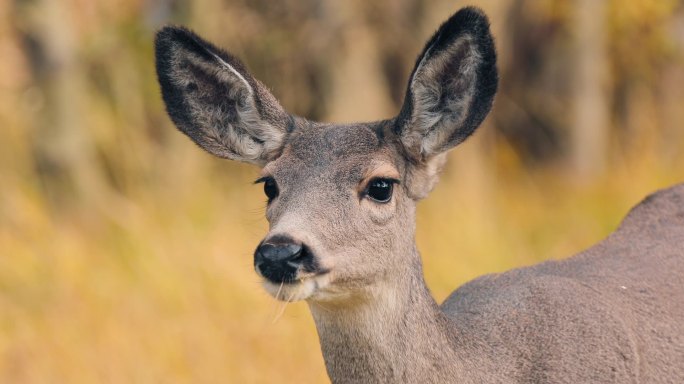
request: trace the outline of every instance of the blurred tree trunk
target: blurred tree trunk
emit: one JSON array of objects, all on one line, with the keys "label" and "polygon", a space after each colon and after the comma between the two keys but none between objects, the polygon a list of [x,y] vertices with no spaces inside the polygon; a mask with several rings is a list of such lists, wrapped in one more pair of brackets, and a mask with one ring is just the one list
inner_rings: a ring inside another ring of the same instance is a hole
[{"label": "blurred tree trunk", "polygon": [[572,166],[578,177],[585,180],[598,175],[604,170],[608,145],[608,137],[610,126],[606,85],[608,79],[607,66],[605,21],[606,17],[606,5],[605,1],[587,0],[578,0],[575,7],[576,15],[575,26],[576,76],[572,107],[574,108],[571,125],[571,159]]},{"label": "blurred tree trunk", "polygon": [[381,68],[380,50],[378,48],[378,42],[371,29],[363,20],[358,18],[360,12],[358,2],[354,1],[346,2],[329,2],[328,7],[332,12],[328,12],[332,25],[344,25],[340,32],[342,41],[336,62],[336,69],[332,75],[332,84],[328,112],[326,120],[333,122],[347,122],[369,120],[378,120],[392,117],[395,113],[389,93],[386,89]]},{"label": "blurred tree trunk", "polygon": [[[660,104],[662,109],[661,118],[663,131],[660,145],[663,149],[664,160],[675,163],[684,159],[681,147],[684,142],[684,110],[681,105],[684,100],[684,57],[681,53],[664,68],[659,86]],[[672,38],[672,42],[676,52],[684,52],[684,3],[672,16],[667,30]]]},{"label": "blurred tree trunk", "polygon": [[[87,205],[102,197],[105,187],[101,172],[97,167],[93,144],[84,120],[86,95],[84,71],[79,61],[68,5],[58,1],[42,1],[37,3],[23,4],[25,8],[19,10],[28,13],[30,22],[23,28],[24,38],[32,52],[30,56],[36,84],[44,93],[46,109],[45,114],[34,119],[35,125],[33,135],[36,164],[50,201],[57,207],[63,204],[76,202]],[[22,4],[18,2],[18,7],[22,8]]]}]

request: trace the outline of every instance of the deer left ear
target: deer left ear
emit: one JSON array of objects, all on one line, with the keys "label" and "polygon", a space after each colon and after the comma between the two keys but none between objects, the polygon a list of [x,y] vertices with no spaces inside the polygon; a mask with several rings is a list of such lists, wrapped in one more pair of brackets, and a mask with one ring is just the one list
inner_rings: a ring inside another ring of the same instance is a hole
[{"label": "deer left ear", "polygon": [[468,7],[460,10],[446,21],[428,42],[418,59],[410,80],[405,101],[400,114],[397,119],[395,129],[406,152],[418,163],[423,163],[463,142],[480,124],[490,110],[497,89],[498,77],[496,67],[496,54],[487,18],[480,9]]}]

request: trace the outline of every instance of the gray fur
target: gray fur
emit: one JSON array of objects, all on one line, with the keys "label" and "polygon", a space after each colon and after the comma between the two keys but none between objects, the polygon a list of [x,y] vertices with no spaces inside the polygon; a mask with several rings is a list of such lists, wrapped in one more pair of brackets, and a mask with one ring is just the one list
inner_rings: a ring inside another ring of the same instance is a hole
[{"label": "gray fur", "polygon": [[[304,244],[315,260],[315,270],[296,270],[298,282],[282,284],[264,279],[264,286],[277,300],[306,300],[315,319],[328,372],[334,383],[684,383],[684,184],[651,196],[634,209],[615,233],[591,249],[564,261],[552,261],[500,274],[481,277],[459,288],[440,307],[431,296],[423,278],[421,259],[415,247],[415,204],[433,187],[447,151],[475,130],[491,105],[496,79],[493,50],[485,16],[470,8],[454,15],[428,43],[413,73],[404,107],[398,118],[374,123],[343,125],[324,124],[287,116],[232,56],[214,51],[207,42],[200,45],[210,50],[202,54],[186,40],[190,34],[168,35],[158,38],[158,68],[167,107],[179,128],[210,152],[231,158],[265,164],[261,174],[277,183],[279,193],[268,205],[269,237],[286,236]],[[389,203],[374,202],[364,191],[375,176],[400,180]],[[206,75],[219,84],[202,83],[209,94],[186,92],[185,87]],[[216,105],[235,105],[253,117],[235,117]],[[184,71],[179,61],[163,62],[170,57],[185,57],[196,71]],[[180,44],[187,48],[180,56],[174,47]]]}]

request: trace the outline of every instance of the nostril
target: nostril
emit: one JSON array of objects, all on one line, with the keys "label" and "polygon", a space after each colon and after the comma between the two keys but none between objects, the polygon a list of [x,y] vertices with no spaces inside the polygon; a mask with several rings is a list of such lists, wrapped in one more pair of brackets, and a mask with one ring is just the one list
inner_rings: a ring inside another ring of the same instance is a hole
[{"label": "nostril", "polygon": [[260,259],[266,260],[272,262],[286,262],[298,258],[301,254],[303,248],[301,244],[291,242],[287,243],[277,243],[265,242],[258,247],[257,252],[257,256],[260,256]]},{"label": "nostril", "polygon": [[291,243],[293,244],[289,244],[285,247],[287,248],[287,252],[289,255],[289,259],[293,260],[294,259],[298,258],[302,254],[302,250],[303,248],[301,244]]}]

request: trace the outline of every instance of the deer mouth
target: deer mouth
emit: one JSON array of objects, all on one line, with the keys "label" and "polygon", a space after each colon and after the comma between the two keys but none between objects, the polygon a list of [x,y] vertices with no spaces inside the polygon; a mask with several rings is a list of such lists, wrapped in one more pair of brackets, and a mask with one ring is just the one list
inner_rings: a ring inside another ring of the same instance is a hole
[{"label": "deer mouth", "polygon": [[264,279],[262,284],[268,293],[276,299],[281,301],[290,302],[305,300],[315,296],[323,289],[329,285],[330,281],[330,275],[328,271],[322,271],[317,273],[305,273],[296,279],[292,281],[276,283],[268,279]]}]

